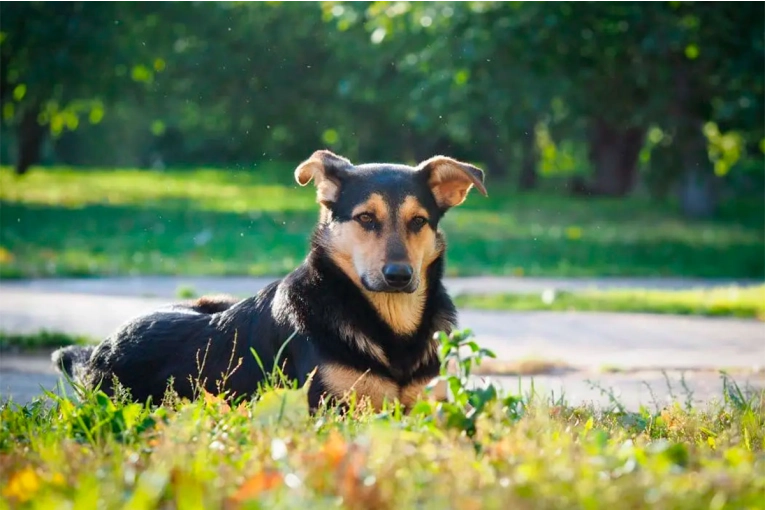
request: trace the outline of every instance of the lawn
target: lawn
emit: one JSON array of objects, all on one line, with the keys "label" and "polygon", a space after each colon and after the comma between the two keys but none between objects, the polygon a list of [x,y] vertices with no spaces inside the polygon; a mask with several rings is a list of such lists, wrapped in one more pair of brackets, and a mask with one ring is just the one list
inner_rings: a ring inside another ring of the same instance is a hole
[{"label": "lawn", "polygon": [[[192,275],[284,275],[304,258],[307,248],[307,238],[318,216],[312,189],[299,188],[292,179],[292,165],[271,163],[249,168],[151,171],[127,169],[36,168],[20,179],[7,167],[0,168],[0,277],[30,277],[153,274]],[[726,204],[716,220],[692,222],[681,218],[672,207],[656,205],[642,199],[582,199],[547,193],[515,194],[504,191],[487,179],[488,199],[473,193],[465,204],[450,212],[442,224],[449,240],[448,274],[452,275],[601,276],[667,276],[757,278],[765,277],[763,204]]]},{"label": "lawn", "polygon": [[52,331],[42,331],[32,334],[13,334],[0,329],[0,353],[4,350],[28,350],[49,349],[72,345],[80,345],[97,342],[96,340],[80,335],[72,335],[60,332]]},{"label": "lawn", "polygon": [[455,303],[460,307],[476,309],[501,310],[528,310],[630,312],[714,316],[729,316],[765,320],[765,285],[747,287],[728,287],[679,291],[655,290],[593,290],[578,292],[570,292],[550,290],[539,294],[508,294],[462,295],[454,297]]},{"label": "lawn", "polygon": [[87,392],[79,399],[51,394],[23,407],[12,403],[0,406],[0,508],[112,508],[155,509],[246,508],[457,509],[662,508],[687,509],[760,508],[765,487],[765,393],[747,393],[728,379],[722,400],[703,409],[675,405],[629,413],[619,408],[597,410],[548,401],[538,395],[499,395],[491,385],[470,389],[465,383],[469,368],[463,359],[452,385],[454,401],[445,405],[423,400],[406,416],[394,405],[375,415],[351,401],[351,412],[343,417],[331,408],[309,417],[303,389],[266,387],[253,402],[230,402],[208,392],[192,403],[168,396],[160,408]]}]

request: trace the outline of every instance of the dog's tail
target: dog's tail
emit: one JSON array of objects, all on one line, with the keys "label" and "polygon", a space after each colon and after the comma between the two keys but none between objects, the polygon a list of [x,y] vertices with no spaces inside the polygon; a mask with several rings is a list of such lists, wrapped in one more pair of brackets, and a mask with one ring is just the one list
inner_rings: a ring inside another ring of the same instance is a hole
[{"label": "dog's tail", "polygon": [[225,311],[241,300],[227,295],[213,295],[211,296],[203,296],[188,303],[188,306],[192,309],[203,314],[213,314]]},{"label": "dog's tail", "polygon": [[74,345],[61,348],[52,353],[51,358],[54,365],[57,369],[72,379],[76,379],[78,371],[78,367],[85,364],[90,358],[95,348],[94,346],[82,346]]}]

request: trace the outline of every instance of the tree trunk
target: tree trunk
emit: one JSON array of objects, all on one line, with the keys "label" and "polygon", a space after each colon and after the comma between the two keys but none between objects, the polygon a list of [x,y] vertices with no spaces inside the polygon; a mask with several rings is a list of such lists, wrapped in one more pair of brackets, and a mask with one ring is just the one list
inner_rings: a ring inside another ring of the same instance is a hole
[{"label": "tree trunk", "polygon": [[37,119],[39,114],[40,108],[38,104],[34,104],[24,110],[19,126],[17,135],[18,143],[17,161],[15,170],[18,175],[23,175],[28,171],[29,167],[39,162],[41,150],[46,130],[46,127],[40,124]]},{"label": "tree trunk", "polygon": [[694,218],[705,218],[713,215],[717,207],[716,180],[707,152],[707,140],[703,133],[703,119],[699,113],[703,105],[703,94],[699,93],[699,87],[691,85],[692,75],[687,63],[681,58],[674,67],[674,101],[670,111],[670,117],[674,126],[674,147],[678,154],[682,166],[677,188],[680,205],[684,215]]},{"label": "tree trunk", "polygon": [[535,132],[532,126],[523,137],[521,143],[521,168],[519,176],[518,186],[520,190],[531,190],[536,188],[538,184],[538,175],[537,171],[538,153],[536,145]]},{"label": "tree trunk", "polygon": [[677,187],[679,201],[682,211],[686,216],[694,218],[705,218],[713,215],[717,207],[716,180],[707,153],[707,141],[703,133],[702,121],[689,116],[681,120],[675,134],[676,149],[682,166]]},{"label": "tree trunk", "polygon": [[615,196],[620,197],[625,196],[631,192],[636,183],[638,159],[640,151],[643,147],[645,136],[645,129],[641,127],[632,127],[621,130],[601,119],[595,119],[591,126],[589,141],[589,158],[594,167],[594,180],[590,185],[579,181],[574,188],[575,192],[593,195]]}]

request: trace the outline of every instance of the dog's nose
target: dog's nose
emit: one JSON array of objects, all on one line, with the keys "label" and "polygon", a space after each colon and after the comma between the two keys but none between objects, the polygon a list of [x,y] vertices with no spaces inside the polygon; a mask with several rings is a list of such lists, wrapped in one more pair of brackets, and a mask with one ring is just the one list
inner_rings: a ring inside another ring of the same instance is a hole
[{"label": "dog's nose", "polygon": [[382,270],[386,283],[390,286],[396,288],[402,288],[407,286],[411,282],[413,274],[413,270],[410,265],[401,263],[391,263],[385,265]]}]

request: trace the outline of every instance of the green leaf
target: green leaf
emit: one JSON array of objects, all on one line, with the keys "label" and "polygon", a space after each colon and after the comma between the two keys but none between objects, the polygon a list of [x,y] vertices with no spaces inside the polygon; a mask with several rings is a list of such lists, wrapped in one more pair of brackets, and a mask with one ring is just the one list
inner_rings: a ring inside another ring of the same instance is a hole
[{"label": "green leaf", "polygon": [[89,113],[88,119],[91,124],[95,125],[100,123],[104,116],[104,107],[99,103],[95,103],[92,107]]},{"label": "green leaf", "polygon": [[328,129],[323,132],[322,137],[323,142],[329,145],[333,145],[337,143],[339,138],[338,132],[334,129]]},{"label": "green leaf", "polygon": [[27,91],[27,89],[26,85],[22,83],[16,86],[13,91],[13,97],[16,102],[20,102],[25,96]]},{"label": "green leaf", "polygon": [[689,44],[685,49],[685,56],[690,60],[695,60],[699,55],[699,49],[697,45],[693,44]]},{"label": "green leaf", "polygon": [[166,127],[164,123],[160,120],[156,120],[152,122],[151,127],[151,131],[154,136],[160,136],[164,134],[166,130]]},{"label": "green leaf", "polygon": [[455,73],[454,78],[454,83],[458,86],[464,86],[468,81],[470,77],[470,72],[466,69],[461,69]]},{"label": "green leaf", "polygon": [[143,65],[135,65],[131,70],[131,77],[134,81],[144,83],[151,83],[153,79],[153,74],[151,70],[147,67]]}]

